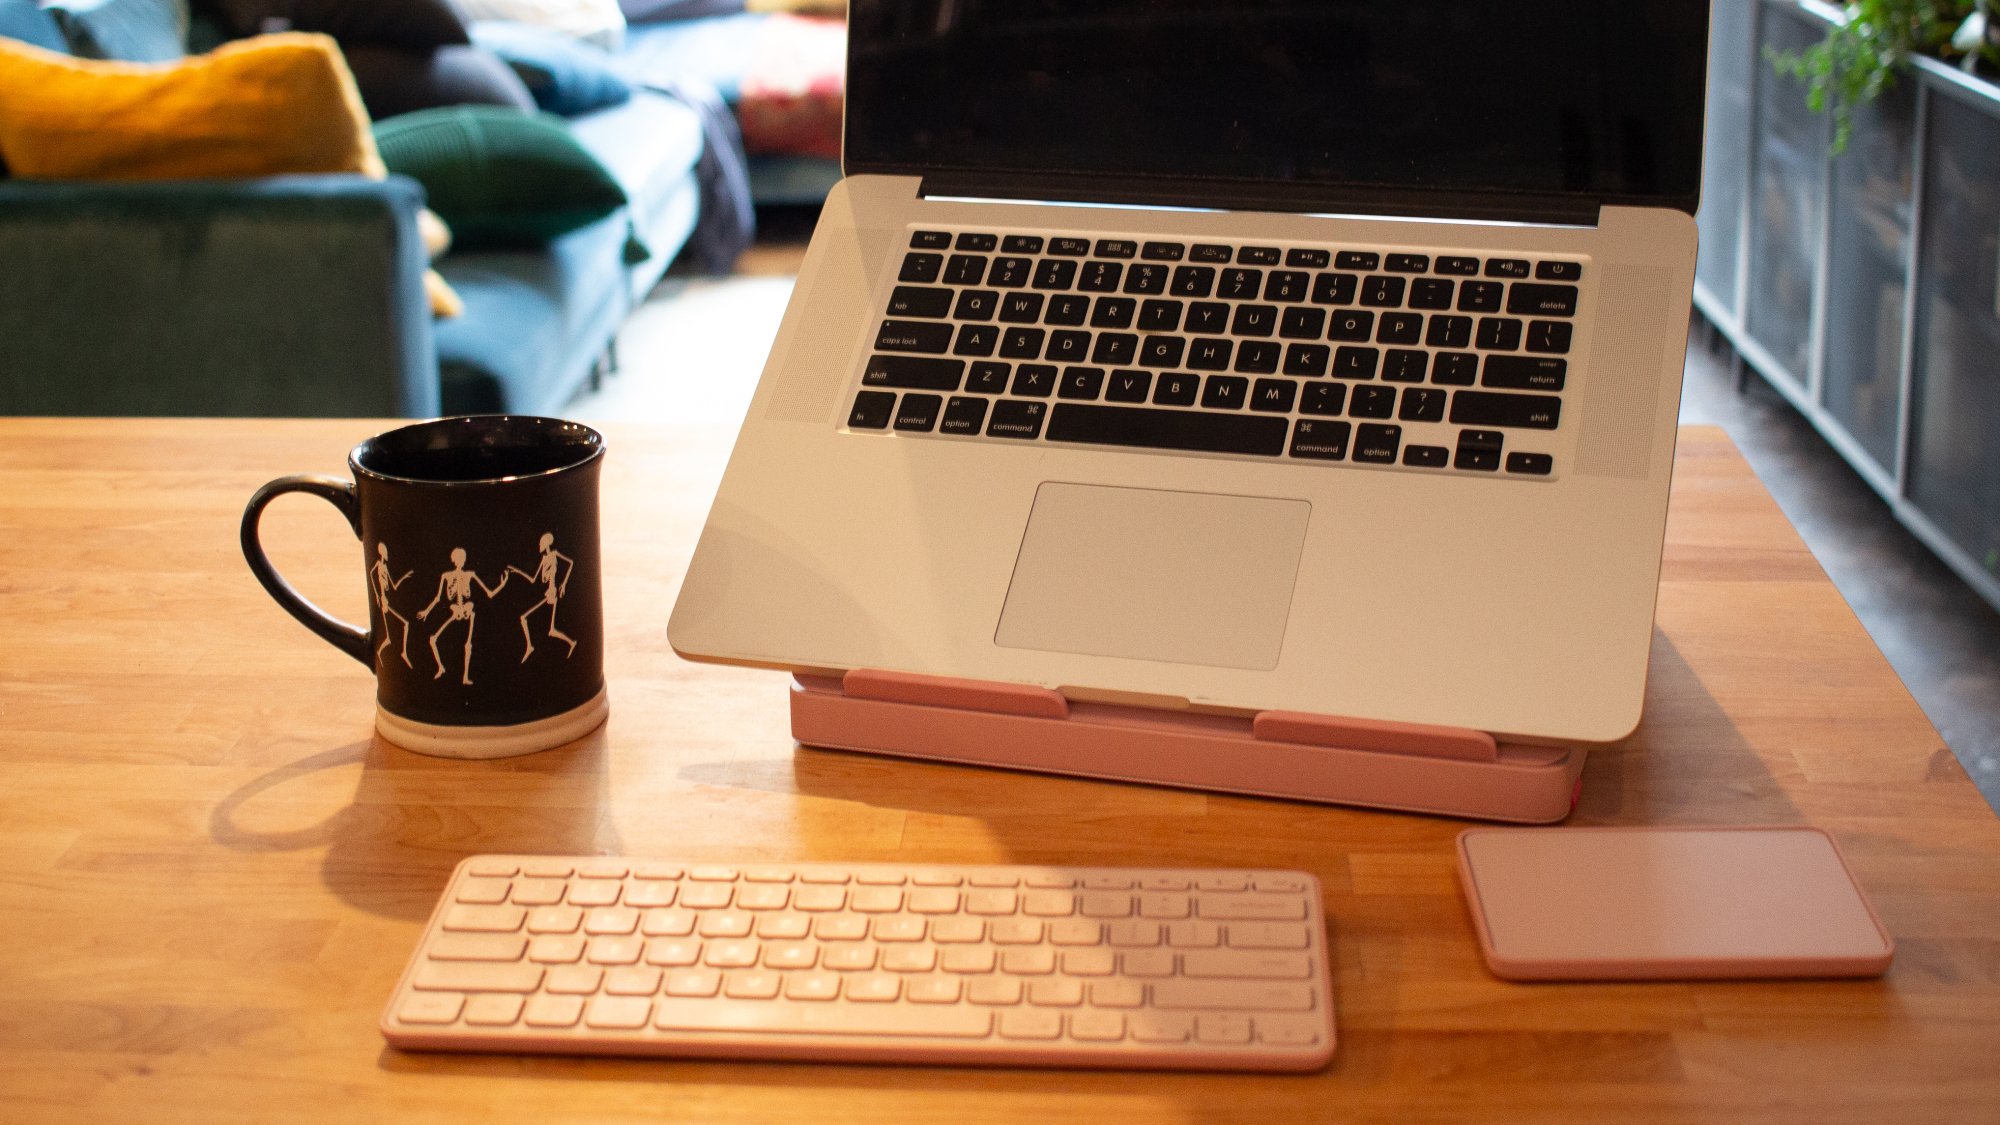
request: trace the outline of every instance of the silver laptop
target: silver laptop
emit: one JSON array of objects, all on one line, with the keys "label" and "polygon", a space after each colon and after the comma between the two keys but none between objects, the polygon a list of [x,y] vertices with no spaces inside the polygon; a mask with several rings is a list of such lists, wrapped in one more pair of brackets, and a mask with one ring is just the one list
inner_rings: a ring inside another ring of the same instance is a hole
[{"label": "silver laptop", "polygon": [[1262,6],[1195,0],[852,0],[843,180],[830,196],[671,619],[670,643],[689,658],[826,673],[869,668],[1041,685],[1078,699],[1227,713],[1281,710],[1469,728],[1524,741],[1614,741],[1639,721],[1658,581],[1694,260],[1708,7],[1688,0],[1311,0]]}]

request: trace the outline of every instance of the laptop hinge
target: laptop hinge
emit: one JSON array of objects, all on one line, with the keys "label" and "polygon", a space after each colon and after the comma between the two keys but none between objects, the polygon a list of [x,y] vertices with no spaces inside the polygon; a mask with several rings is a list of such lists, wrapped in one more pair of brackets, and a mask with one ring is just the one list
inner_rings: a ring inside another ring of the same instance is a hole
[{"label": "laptop hinge", "polygon": [[1352,188],[1287,181],[1259,182],[1149,179],[1082,175],[927,172],[922,176],[921,194],[926,197],[1009,199],[1040,202],[1325,214],[1345,214],[1595,227],[1602,200],[1580,196]]}]

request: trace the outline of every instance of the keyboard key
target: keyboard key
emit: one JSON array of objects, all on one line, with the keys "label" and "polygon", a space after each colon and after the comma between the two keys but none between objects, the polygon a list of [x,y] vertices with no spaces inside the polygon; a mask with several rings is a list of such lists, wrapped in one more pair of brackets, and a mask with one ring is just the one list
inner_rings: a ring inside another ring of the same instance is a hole
[{"label": "keyboard key", "polygon": [[1283,1011],[1309,1011],[1315,1007],[1311,986],[1291,983],[1248,983],[1241,981],[1169,980],[1156,982],[1152,987],[1153,1003],[1159,1008],[1171,1010],[1197,1010],[1238,1011],[1249,1008]]},{"label": "keyboard key", "polygon": [[1344,421],[1326,421],[1302,418],[1294,424],[1289,453],[1293,457],[1337,461],[1347,457],[1351,425]]},{"label": "keyboard key", "polygon": [[937,281],[944,262],[943,255],[934,253],[910,253],[905,256],[899,275],[899,281],[928,284]]},{"label": "keyboard key", "polygon": [[910,243],[911,248],[926,249],[944,249],[950,247],[952,237],[949,232],[937,231],[914,231]]},{"label": "keyboard key", "polygon": [[1440,314],[1429,317],[1425,338],[1425,342],[1432,347],[1459,349],[1469,347],[1472,341],[1473,319],[1467,316],[1447,315]]},{"label": "keyboard key", "polygon": [[1268,374],[1276,372],[1282,353],[1282,346],[1274,342],[1262,340],[1245,340],[1238,343],[1234,371],[1246,374]]},{"label": "keyboard key", "polygon": [[1562,402],[1554,396],[1500,393],[1468,390],[1455,391],[1450,410],[1450,422],[1458,425],[1553,429],[1558,425]]},{"label": "keyboard key", "polygon": [[1424,273],[1429,269],[1430,259],[1426,254],[1396,253],[1387,255],[1383,268],[1391,272],[1406,273]]},{"label": "keyboard key", "polygon": [[1275,306],[1260,304],[1240,304],[1236,307],[1231,328],[1232,334],[1245,337],[1269,337],[1275,333],[1278,320],[1278,311]]},{"label": "keyboard key", "polygon": [[1283,923],[1234,922],[1226,930],[1227,943],[1231,948],[1246,949],[1284,949],[1303,950],[1309,947],[1310,930],[1304,925]]},{"label": "keyboard key", "polygon": [[892,292],[888,307],[890,313],[898,317],[938,318],[948,315],[951,310],[953,295],[951,290],[910,286],[898,286]]},{"label": "keyboard key", "polygon": [[1573,325],[1565,321],[1534,320],[1529,322],[1525,348],[1531,352],[1550,354],[1565,354],[1570,350],[1573,333]]},{"label": "keyboard key", "polygon": [[1105,332],[1097,335],[1090,357],[1092,363],[1108,366],[1128,366],[1137,361],[1139,338],[1136,334],[1127,333]]},{"label": "keyboard key", "polygon": [[1095,255],[1101,258],[1130,259],[1138,253],[1138,244],[1132,240],[1114,239],[1099,239],[1095,245]]},{"label": "keyboard key", "polygon": [[1582,264],[1575,262],[1553,261],[1542,261],[1537,264],[1535,275],[1538,279],[1556,281],[1579,281],[1582,275]]},{"label": "keyboard key", "polygon": [[1335,341],[1366,341],[1371,338],[1374,328],[1374,313],[1358,310],[1340,310],[1330,315],[1328,338]]},{"label": "keyboard key", "polygon": [[1192,406],[1199,394],[1199,377],[1191,374],[1164,373],[1159,376],[1153,400],[1157,405],[1178,406]]},{"label": "keyboard key", "polygon": [[1149,367],[1164,368],[1181,366],[1185,351],[1185,340],[1177,336],[1146,336],[1139,350],[1138,363]]},{"label": "keyboard key", "polygon": [[1470,386],[1474,381],[1477,373],[1479,357],[1475,353],[1463,352],[1441,352],[1434,355],[1432,367],[1432,383],[1445,385]]},{"label": "keyboard key", "polygon": [[1336,382],[1310,384],[1304,387],[1299,406],[1300,413],[1313,415],[1336,416],[1342,413],[1345,403],[1346,385]]},{"label": "keyboard key", "polygon": [[512,933],[520,929],[526,919],[526,909],[517,906],[454,905],[445,910],[441,925],[443,929],[450,931]]},{"label": "keyboard key", "polygon": [[1356,418],[1386,419],[1393,415],[1397,395],[1394,387],[1379,385],[1362,385],[1354,388],[1350,396],[1349,413]]},{"label": "keyboard key", "polygon": [[1454,467],[1463,470],[1491,472],[1498,470],[1500,463],[1502,435],[1491,431],[1466,430],[1461,432],[1454,460]]},{"label": "keyboard key", "polygon": [[1006,256],[994,259],[985,280],[987,285],[1000,289],[1018,289],[1028,284],[1032,277],[1033,260],[1026,258]]},{"label": "keyboard key", "polygon": [[1420,342],[1424,323],[1422,314],[1407,312],[1385,312],[1381,315],[1376,340],[1382,343],[1412,345]]},{"label": "keyboard key", "polygon": [[899,352],[942,353],[948,349],[952,334],[952,326],[945,324],[890,319],[882,322],[875,341],[875,347],[883,351]]},{"label": "keyboard key", "polygon": [[1477,276],[1480,265],[1478,258],[1459,256],[1445,256],[1437,258],[1434,269],[1436,273],[1463,276]]},{"label": "keyboard key", "polygon": [[1312,961],[1304,952],[1269,952],[1226,950],[1192,950],[1182,954],[1182,973],[1189,978],[1308,980],[1312,975]]},{"label": "keyboard key", "polygon": [[1310,294],[1311,280],[1309,274],[1298,271],[1273,270],[1268,274],[1263,295],[1264,300],[1276,302],[1297,302],[1305,300]]},{"label": "keyboard key", "polygon": [[[864,369],[862,381],[865,386],[916,390],[951,391],[958,388],[966,366],[964,360],[900,355],[873,355]],[[863,425],[850,420],[850,425]]]},{"label": "keyboard key", "polygon": [[1091,241],[1086,238],[1064,237],[1050,239],[1048,253],[1059,256],[1080,257],[1088,255],[1091,248]]},{"label": "keyboard key", "polygon": [[511,962],[521,959],[529,938],[524,934],[450,933],[442,936],[431,946],[430,955],[434,960],[451,961],[490,961]]},{"label": "keyboard key", "polygon": [[527,963],[445,962],[431,961],[418,968],[411,981],[413,988],[424,991],[486,992],[526,993],[535,991],[541,984],[544,971],[541,965]]},{"label": "keyboard key", "polygon": [[1425,277],[1415,279],[1411,282],[1408,301],[1410,308],[1430,310],[1450,309],[1456,286],[1453,281],[1441,278]]},{"label": "keyboard key", "polygon": [[563,1028],[575,1026],[581,1018],[585,1000],[578,996],[558,996],[545,994],[529,997],[526,1003],[523,1022],[530,1027],[545,1028]]},{"label": "keyboard key", "polygon": [[[936,394],[913,394],[903,395],[892,424],[896,431],[926,433],[936,429],[943,407],[943,397]],[[629,912],[635,926],[637,921],[636,912]]]},{"label": "keyboard key", "polygon": [[[1288,427],[1284,418],[1257,415],[1207,414],[1148,408],[1059,403],[1049,426],[1049,440],[1224,453],[1276,455],[1284,450]],[[1162,376],[1161,387],[1165,387],[1168,377]]]},{"label": "keyboard key", "polygon": [[[663,1030],[698,1030],[739,1033],[806,1033],[844,1037],[859,1036],[982,1038],[992,1033],[992,1013],[980,1009],[931,1006],[852,1008],[782,1002],[763,1004],[733,1004],[665,998],[658,1003],[652,1025]],[[855,981],[849,981],[848,998],[876,1000],[878,990],[898,984],[894,978],[879,978],[887,984],[871,984],[856,996]]]},{"label": "keyboard key", "polygon": [[1105,393],[1106,401],[1129,403],[1142,403],[1146,401],[1151,388],[1152,373],[1138,370],[1118,370],[1111,374]]},{"label": "keyboard key", "polygon": [[982,357],[992,355],[998,342],[999,334],[998,327],[990,324],[970,323],[959,327],[952,349],[953,355]]},{"label": "keyboard key", "polygon": [[1320,339],[1325,331],[1326,311],[1311,307],[1295,307],[1284,310],[1280,321],[1279,336],[1289,339],[1312,340]]},{"label": "keyboard key", "polygon": [[1335,350],[1332,373],[1336,377],[1354,379],[1373,379],[1379,363],[1380,353],[1375,348],[1344,346]]},{"label": "keyboard key", "polygon": [[1105,373],[1102,368],[1090,367],[1069,367],[1064,370],[1058,389],[1058,397],[1073,400],[1095,400],[1101,395],[1105,380]]},{"label": "keyboard key", "polygon": [[1230,246],[1213,244],[1196,244],[1190,248],[1189,261],[1227,264],[1232,258],[1232,250]]},{"label": "keyboard key", "polygon": [[1033,324],[1041,318],[1045,297],[1038,292],[1008,293],[1001,301],[998,317],[1002,322],[1018,324]]},{"label": "keyboard key", "polygon": [[1559,392],[1565,387],[1567,360],[1545,356],[1521,355],[1491,355],[1486,357],[1481,382],[1483,386],[1507,389]]},{"label": "keyboard key", "polygon": [[1397,416],[1400,421],[1431,422],[1442,422],[1448,392],[1441,389],[1420,387],[1410,387],[1403,392]]},{"label": "keyboard key", "polygon": [[1010,235],[1003,238],[1000,249],[1007,254],[1038,254],[1042,252],[1044,240],[1041,236],[1025,235]]},{"label": "keyboard key", "polygon": [[1486,281],[1468,281],[1460,285],[1457,309],[1463,312],[1479,312],[1490,313],[1499,311],[1505,287],[1501,283]]},{"label": "keyboard key", "polygon": [[1358,425],[1352,460],[1363,463],[1392,464],[1396,463],[1401,435],[1401,426],[1364,423]]},{"label": "keyboard key", "polygon": [[1233,354],[1234,343],[1228,339],[1208,338],[1195,339],[1190,347],[1186,365],[1197,370],[1218,371],[1226,370]]},{"label": "keyboard key", "polygon": [[940,433],[963,435],[977,435],[983,425],[987,408],[987,401],[979,398],[954,396],[947,403],[939,428]]},{"label": "keyboard key", "polygon": [[1196,1038],[1202,1042],[1216,1044],[1241,1045],[1250,1042],[1252,1027],[1249,1017],[1233,1014],[1202,1014],[1196,1020]]},{"label": "keyboard key", "polygon": [[1147,332],[1175,332],[1180,326],[1183,307],[1182,302],[1170,300],[1147,300],[1142,303],[1137,322],[1138,329]]},{"label": "keyboard key", "polygon": [[1092,337],[1090,332],[1059,330],[1051,333],[1045,349],[1045,358],[1057,363],[1080,362],[1087,358]]},{"label": "keyboard key", "polygon": [[1034,288],[1044,290],[1066,290],[1073,286],[1077,271],[1077,262],[1054,258],[1043,258],[1037,265],[1031,283]]},{"label": "keyboard key", "polygon": [[1342,251],[1335,256],[1335,265],[1338,269],[1345,270],[1371,271],[1380,267],[1380,256],[1374,252]]},{"label": "keyboard key", "polygon": [[1003,400],[995,402],[987,431],[988,436],[1022,439],[1033,439],[1040,436],[1046,412],[1045,403]]},{"label": "keyboard key", "polygon": [[1520,346],[1524,326],[1521,321],[1509,318],[1483,317],[1477,322],[1476,347],[1487,350],[1508,351],[1517,350]]},{"label": "keyboard key", "polygon": [[1361,305],[1373,307],[1398,308],[1402,306],[1406,284],[1406,278],[1383,275],[1374,275],[1364,279],[1361,286]]},{"label": "keyboard key", "polygon": [[1186,248],[1183,244],[1169,242],[1147,241],[1142,248],[1142,257],[1150,261],[1180,261],[1186,256]]},{"label": "keyboard key", "polygon": [[1483,272],[1487,278],[1525,278],[1529,276],[1529,263],[1524,260],[1505,258],[1487,259]]},{"label": "keyboard key", "polygon": [[1543,453],[1513,452],[1507,454],[1506,471],[1511,474],[1547,476],[1551,473],[1553,464],[1551,455]]},{"label": "keyboard key", "polygon": [[1170,286],[1170,292],[1176,297],[1203,298],[1210,296],[1213,291],[1216,271],[1213,267],[1188,265],[1175,268]]},{"label": "keyboard key", "polygon": [[1356,275],[1344,273],[1319,273],[1314,280],[1311,300],[1316,304],[1347,305],[1354,302],[1359,283]]},{"label": "keyboard key", "polygon": [[999,1034],[1006,1039],[1051,1040],[1060,1038],[1062,1029],[1062,1015],[1059,1011],[1028,1009],[1001,1011],[998,1023]]},{"label": "keyboard key", "polygon": [[1012,374],[1012,366],[1006,363],[992,362],[975,362],[970,365],[963,389],[969,392],[995,395],[1005,393]]},{"label": "keyboard key", "polygon": [[397,1010],[398,1018],[406,1023],[421,1024],[452,1024],[458,1019],[464,1004],[464,996],[454,993],[416,994],[408,996]]},{"label": "keyboard key", "polygon": [[1074,294],[1063,294],[1050,297],[1042,321],[1048,325],[1071,327],[1084,325],[1091,302],[1090,298]]},{"label": "keyboard key", "polygon": [[1422,351],[1391,348],[1386,353],[1381,372],[1381,378],[1386,381],[1397,382],[1424,382],[1430,354]]},{"label": "keyboard key", "polygon": [[1125,1037],[1125,1017],[1121,1013],[1097,1011],[1079,1011],[1070,1018],[1070,1033],[1073,1038],[1083,1041],[1116,1042]]},{"label": "keyboard key", "polygon": [[1236,254],[1237,262],[1250,265],[1275,265],[1279,263],[1281,255],[1280,249],[1273,247],[1247,246],[1239,249]]},{"label": "keyboard key", "polygon": [[1037,327],[1014,327],[1006,330],[1001,337],[998,353],[1001,357],[1011,359],[1035,359],[1040,357],[1046,334],[1045,330]]},{"label": "keyboard key", "polygon": [[1331,356],[1331,347],[1321,344],[1292,344],[1287,347],[1282,371],[1287,375],[1301,377],[1318,377],[1327,374]]},{"label": "keyboard key", "polygon": [[1092,292],[1116,292],[1123,276],[1123,266],[1119,262],[1096,260],[1085,264],[1078,279],[1077,288]]},{"label": "keyboard key", "polygon": [[1305,269],[1325,269],[1331,262],[1330,252],[1322,249],[1295,248],[1288,251],[1285,258],[1285,264],[1291,267]]},{"label": "keyboard key", "polygon": [[984,278],[988,259],[976,255],[954,254],[948,258],[942,274],[942,280],[951,285],[968,286],[978,285]]},{"label": "keyboard key", "polygon": [[1169,268],[1163,265],[1141,263],[1133,265],[1128,269],[1123,289],[1125,293],[1143,295],[1157,295],[1165,292],[1171,276]]},{"label": "keyboard key", "polygon": [[957,250],[981,253],[989,253],[996,249],[998,242],[997,236],[987,233],[962,232],[957,237],[954,245]]},{"label": "keyboard key", "polygon": [[1220,302],[1196,301],[1187,305],[1186,332],[1191,334],[1208,335],[1220,334],[1228,332],[1229,316],[1229,305]]},{"label": "keyboard key", "polygon": [[1579,291],[1576,286],[1522,282],[1514,285],[1509,289],[1507,311],[1517,316],[1568,317],[1575,315]]},{"label": "keyboard key", "polygon": [[1261,293],[1263,274],[1261,270],[1244,268],[1231,268],[1220,271],[1215,295],[1232,301],[1253,300]]},{"label": "keyboard key", "polygon": [[1208,409],[1240,409],[1245,405],[1250,381],[1236,376],[1209,376],[1204,384],[1201,405]]}]

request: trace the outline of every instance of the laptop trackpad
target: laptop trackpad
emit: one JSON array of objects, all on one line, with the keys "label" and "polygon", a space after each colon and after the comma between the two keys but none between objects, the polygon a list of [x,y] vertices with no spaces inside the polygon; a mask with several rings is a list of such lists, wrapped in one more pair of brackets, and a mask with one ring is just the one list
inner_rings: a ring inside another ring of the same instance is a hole
[{"label": "laptop trackpad", "polygon": [[1000,646],[1270,671],[1278,664],[1311,506],[1304,501],[1045,482],[1040,486],[1019,553],[995,639]]}]

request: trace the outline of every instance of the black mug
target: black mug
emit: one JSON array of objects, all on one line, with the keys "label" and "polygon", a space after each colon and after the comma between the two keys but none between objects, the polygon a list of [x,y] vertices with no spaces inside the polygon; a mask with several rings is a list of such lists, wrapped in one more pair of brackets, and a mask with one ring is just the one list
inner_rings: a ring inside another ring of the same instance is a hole
[{"label": "black mug", "polygon": [[[447,757],[494,758],[529,753],[573,741],[601,725],[609,711],[603,671],[603,625],[598,496],[604,439],[588,426],[555,419],[498,415],[450,418],[410,425],[369,438],[350,451],[351,481],[316,475],[289,476],[266,484],[250,499],[241,524],[242,546],[252,572],[281,606],[313,632],[372,669],[377,678],[377,729],[386,739],[410,750]],[[259,542],[259,520],[270,500],[289,491],[324,497],[344,514],[362,542],[370,610],[367,630],[336,620],[305,599],[272,567]]]}]

